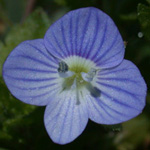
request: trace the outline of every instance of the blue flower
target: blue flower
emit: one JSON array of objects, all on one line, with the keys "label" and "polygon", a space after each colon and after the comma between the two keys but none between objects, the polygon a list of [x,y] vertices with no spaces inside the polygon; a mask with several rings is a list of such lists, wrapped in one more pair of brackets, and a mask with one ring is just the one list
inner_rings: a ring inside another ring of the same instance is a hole
[{"label": "blue flower", "polygon": [[146,85],[137,67],[131,62],[124,59],[124,43],[116,26],[110,17],[103,12],[95,8],[90,7],[75,10],[68,13],[53,24],[50,27],[46,33],[44,39],[40,39],[25,41],[20,44],[11,52],[3,66],[3,77],[8,88],[14,96],[25,103],[40,106],[46,106],[44,121],[46,129],[50,137],[55,143],[64,144],[71,142],[81,134],[85,128],[89,119],[100,124],[114,124],[121,123],[139,115],[142,111],[145,105],[146,89]]}]

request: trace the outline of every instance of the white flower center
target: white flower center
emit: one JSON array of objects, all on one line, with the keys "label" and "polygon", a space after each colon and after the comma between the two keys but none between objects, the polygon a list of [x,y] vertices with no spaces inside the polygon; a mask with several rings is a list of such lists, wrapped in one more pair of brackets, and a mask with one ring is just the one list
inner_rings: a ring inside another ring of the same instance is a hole
[{"label": "white flower center", "polygon": [[99,70],[94,63],[90,60],[88,60],[84,58],[77,56],[71,56],[60,62],[59,63],[58,72],[60,77],[63,78],[62,87],[62,92],[67,90],[75,90],[76,92],[77,100],[77,104],[80,104],[79,95],[79,89],[81,92],[84,88],[88,89],[92,96],[100,96],[100,92],[94,85],[94,81],[96,77],[97,73]]}]

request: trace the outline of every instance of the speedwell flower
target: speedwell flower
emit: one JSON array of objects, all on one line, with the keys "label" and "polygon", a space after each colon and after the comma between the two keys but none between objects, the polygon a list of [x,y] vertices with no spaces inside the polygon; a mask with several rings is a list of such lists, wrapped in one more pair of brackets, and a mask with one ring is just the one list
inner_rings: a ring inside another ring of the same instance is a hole
[{"label": "speedwell flower", "polygon": [[116,26],[110,17],[101,11],[95,8],[90,7],[88,8],[82,8],[70,12],[54,23],[48,30],[45,35],[44,39],[39,39],[22,42],[11,52],[3,66],[3,76],[8,88],[15,97],[24,102],[30,104],[41,106],[47,105],[45,110],[44,121],[47,132],[53,141],[60,144],[65,144],[72,141],[83,132],[89,119],[97,123],[104,124],[117,124],[128,120],[140,114],[145,105],[146,87],[145,83],[137,67],[132,62],[123,59],[124,55],[124,43]]}]

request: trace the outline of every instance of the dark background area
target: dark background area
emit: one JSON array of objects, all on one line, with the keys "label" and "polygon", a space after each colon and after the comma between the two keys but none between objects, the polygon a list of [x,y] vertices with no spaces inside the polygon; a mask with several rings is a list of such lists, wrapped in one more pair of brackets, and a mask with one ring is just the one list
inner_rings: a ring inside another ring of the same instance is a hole
[{"label": "dark background area", "polygon": [[[150,72],[150,0],[76,0],[0,0],[0,150],[54,150],[93,150],[146,150],[150,150]],[[85,130],[76,140],[69,144],[65,145],[59,145],[52,142],[47,133],[44,127],[43,118],[45,107],[38,107],[25,104],[16,99],[10,94],[5,85],[2,78],[2,66],[7,56],[20,42],[31,39],[43,38],[44,35],[49,26],[68,11],[79,8],[90,6],[96,7],[102,10],[110,16],[114,20],[126,44],[126,48],[125,59],[129,59],[137,65],[141,72],[148,86],[147,103],[143,113],[137,117],[120,125],[108,126],[100,125],[90,121],[89,122]]]}]

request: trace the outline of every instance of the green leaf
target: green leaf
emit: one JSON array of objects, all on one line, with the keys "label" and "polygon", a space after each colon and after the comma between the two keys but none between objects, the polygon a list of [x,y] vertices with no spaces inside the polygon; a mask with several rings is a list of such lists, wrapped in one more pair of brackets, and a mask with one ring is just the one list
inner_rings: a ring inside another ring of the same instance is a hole
[{"label": "green leaf", "polygon": [[139,144],[140,144],[147,138],[145,137],[149,137],[150,124],[149,120],[146,116],[142,114],[142,115],[139,116],[131,120],[124,123],[123,126],[123,131],[118,133],[114,140],[115,145],[119,148],[116,149],[124,150],[122,149],[127,150],[134,150],[139,148]]},{"label": "green leaf", "polygon": [[17,124],[22,122],[23,118],[24,117],[34,111],[36,107],[34,106],[25,104],[19,101],[13,97],[7,89],[1,78],[0,79],[0,94],[1,98],[0,103],[0,112],[2,112],[0,116],[0,129],[1,127],[0,134],[0,139],[11,139],[12,137],[10,133],[9,134],[9,129],[11,126],[15,126]]},{"label": "green leaf", "polygon": [[0,42],[0,98],[0,113],[1,111],[0,120],[0,141],[3,141],[4,145],[8,145],[5,143],[11,143],[12,141],[12,146],[15,138],[17,140],[15,141],[20,143],[24,142],[23,137],[20,139],[18,138],[21,136],[17,135],[22,132],[22,128],[28,126],[29,126],[33,123],[33,119],[27,120],[29,119],[24,119],[28,116],[35,111],[37,107],[35,106],[25,104],[18,100],[10,94],[2,79],[2,66],[6,58],[9,54],[17,45],[26,40],[36,39],[39,38],[43,38],[45,33],[47,29],[50,25],[50,21],[48,17],[42,9],[38,9],[30,15],[23,24],[17,24],[12,26],[10,30],[5,39],[5,43]]},{"label": "green leaf", "polygon": [[19,24],[12,26],[12,27],[7,35],[5,40],[5,44],[1,42],[0,43],[0,76],[2,76],[2,66],[5,60],[9,54],[17,45],[26,40],[30,40],[39,38],[43,38],[46,31],[50,25],[50,21],[48,17],[43,10],[39,8],[29,16],[23,24]]},{"label": "green leaf", "polygon": [[122,15],[124,14],[120,15],[120,18],[125,21],[133,21],[137,19],[137,17],[136,13],[129,13],[131,14]]},{"label": "green leaf", "polygon": [[149,4],[150,4],[150,0],[146,0]]},{"label": "green leaf", "polygon": [[4,5],[3,8],[4,8],[6,12],[8,17],[11,21],[11,22],[15,23],[20,22],[23,15],[25,11],[26,1],[24,0],[12,0],[14,1],[9,0],[5,0],[3,1]]},{"label": "green leaf", "polygon": [[64,0],[53,0],[58,4],[64,6],[66,5],[66,1]]},{"label": "green leaf", "polygon": [[139,4],[138,7],[138,11],[137,9],[138,13],[138,18],[140,22],[142,29],[143,32],[146,38],[150,40],[150,6],[146,6],[142,4]]}]

